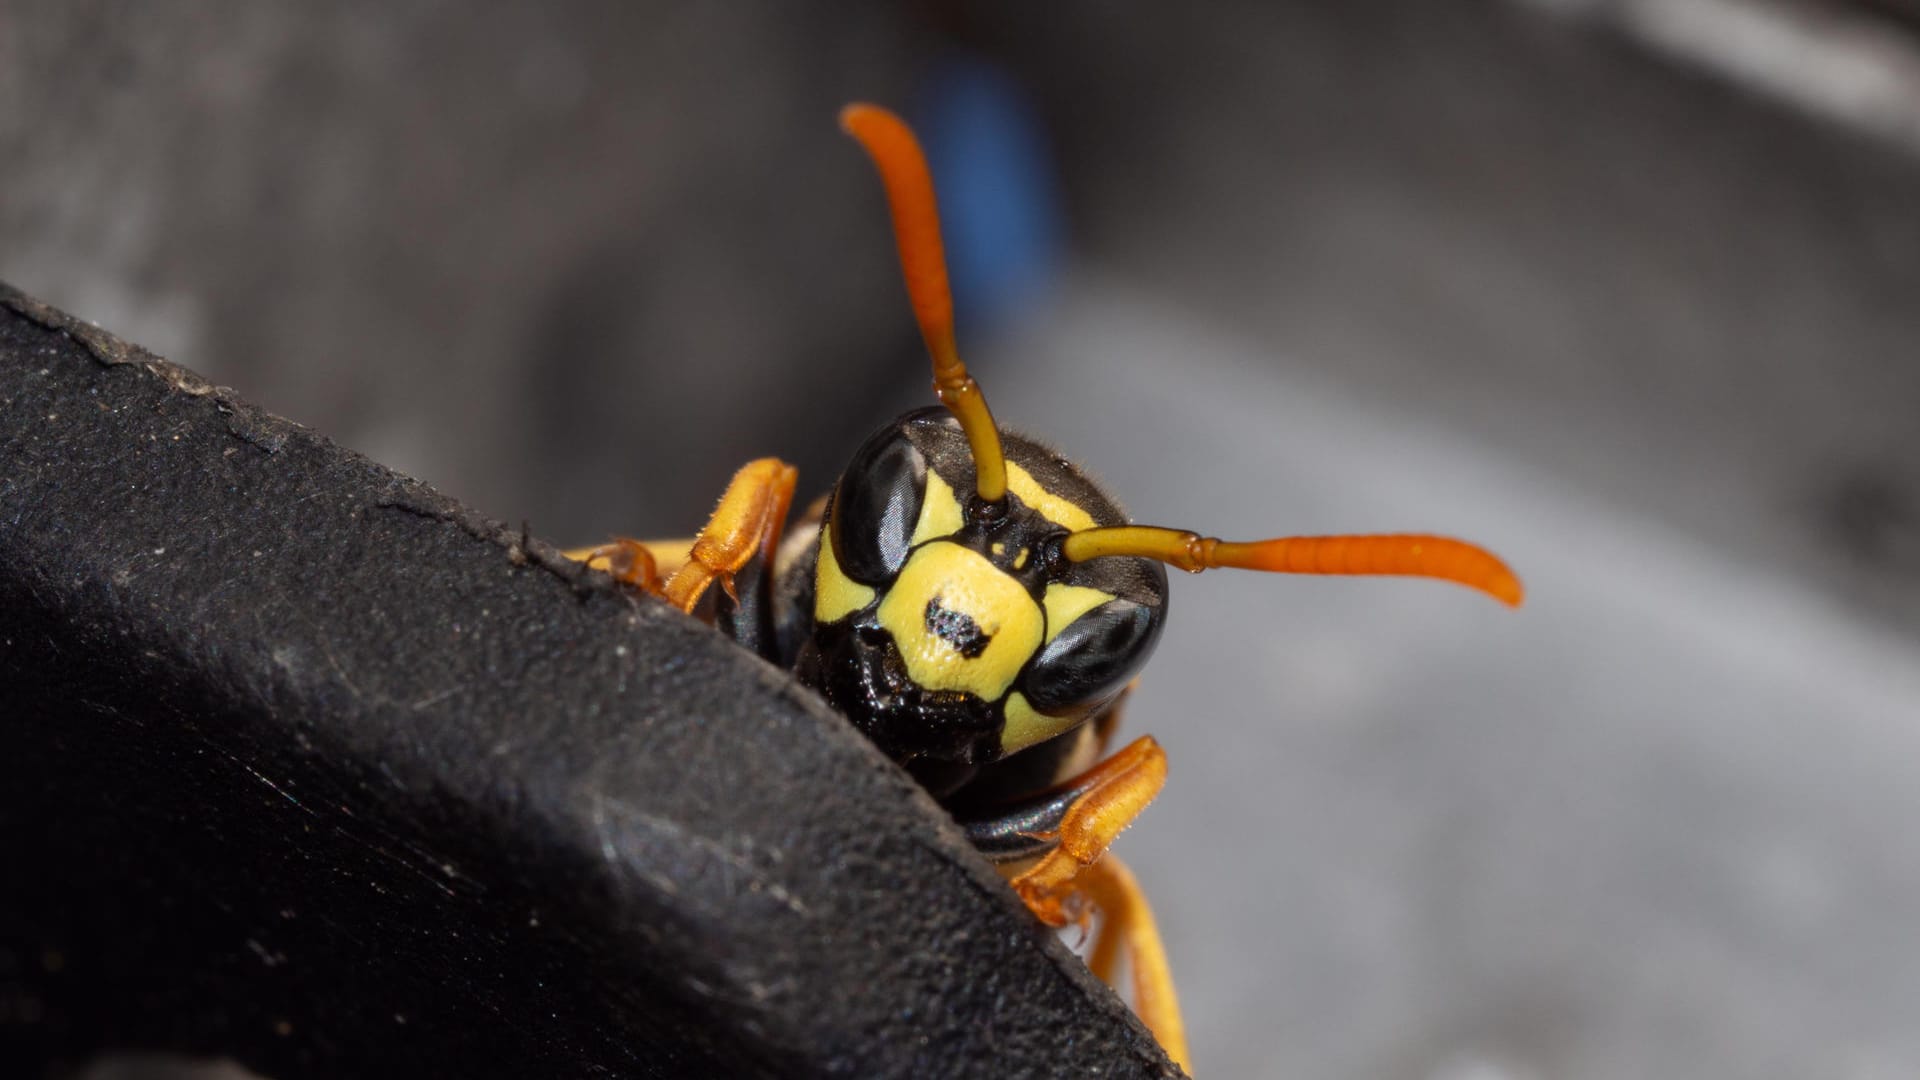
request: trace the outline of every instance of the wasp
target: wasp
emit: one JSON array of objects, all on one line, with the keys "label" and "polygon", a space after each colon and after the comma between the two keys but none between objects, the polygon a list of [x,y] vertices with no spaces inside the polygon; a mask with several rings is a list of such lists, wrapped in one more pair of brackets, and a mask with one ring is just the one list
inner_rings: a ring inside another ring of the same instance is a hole
[{"label": "wasp", "polygon": [[625,538],[569,553],[687,612],[707,611],[718,628],[816,691],[952,811],[982,855],[1001,866],[1018,898],[1047,926],[1088,928],[1090,968],[1109,983],[1124,952],[1136,1010],[1173,1060],[1186,1066],[1187,1044],[1165,951],[1141,887],[1107,847],[1160,791],[1168,774],[1165,753],[1149,735],[1107,755],[1123,702],[1164,629],[1169,565],[1190,572],[1227,567],[1270,572],[1418,576],[1461,583],[1518,606],[1521,582],[1495,555],[1461,540],[1421,534],[1326,536],[1229,542],[1182,530],[1134,524],[1110,495],[1073,461],[1039,442],[999,427],[959,354],[932,178],[915,137],[904,121],[880,107],[857,103],[842,110],[841,125],[869,154],[881,177],[911,305],[930,356],[938,405],[907,413],[868,437],[834,485],[787,533],[797,471],[774,457],[752,461],[737,471],[705,528],[691,541],[643,542]]}]

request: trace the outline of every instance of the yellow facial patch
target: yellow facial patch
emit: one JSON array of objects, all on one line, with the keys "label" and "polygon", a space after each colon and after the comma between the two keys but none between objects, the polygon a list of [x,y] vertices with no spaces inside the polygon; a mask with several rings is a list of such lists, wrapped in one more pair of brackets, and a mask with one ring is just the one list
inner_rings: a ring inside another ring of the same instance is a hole
[{"label": "yellow facial patch", "polygon": [[1009,754],[1055,737],[1077,720],[1049,716],[1034,709],[1022,694],[1016,692],[1009,695],[1003,706],[1005,721],[1001,736],[1001,752]]},{"label": "yellow facial patch", "polygon": [[1008,460],[1006,464],[1009,489],[1022,501],[1053,523],[1071,531],[1081,531],[1095,527],[1095,522],[1085,510],[1065,499],[1048,492],[1021,466]]},{"label": "yellow facial patch", "polygon": [[999,700],[1043,641],[1044,616],[1025,589],[980,554],[951,542],[935,541],[915,550],[876,611],[881,625],[890,633],[914,682],[925,689],[963,691],[989,701]]},{"label": "yellow facial patch", "polygon": [[876,592],[870,587],[856,582],[849,578],[839,566],[834,554],[828,527],[824,523],[820,531],[818,545],[819,552],[816,573],[815,621],[822,624],[834,622],[872,602]]},{"label": "yellow facial patch", "polygon": [[1093,588],[1052,583],[1048,586],[1042,598],[1048,622],[1044,640],[1049,643],[1070,624],[1088,611],[1115,598],[1112,594]]},{"label": "yellow facial patch", "polygon": [[927,541],[945,538],[959,531],[964,522],[963,508],[951,487],[930,468],[926,475],[926,484],[920,514],[908,546],[915,547]]},{"label": "yellow facial patch", "polygon": [[[1009,695],[1003,706],[1004,724],[1001,737],[1002,752],[1008,754],[1056,737],[1079,719],[1051,716],[1034,709],[1024,695],[1016,692]],[[1048,644],[1081,615],[1115,598],[1112,594],[1093,588],[1052,583],[1048,586],[1042,598],[1047,622],[1044,641]]]}]

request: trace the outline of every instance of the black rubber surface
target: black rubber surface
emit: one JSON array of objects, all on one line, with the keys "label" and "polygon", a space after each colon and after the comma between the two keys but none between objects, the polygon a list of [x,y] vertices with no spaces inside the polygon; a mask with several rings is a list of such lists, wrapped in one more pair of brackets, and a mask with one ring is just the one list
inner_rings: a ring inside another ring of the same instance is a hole
[{"label": "black rubber surface", "polygon": [[98,331],[5,289],[0,292],[0,1075],[56,1074],[106,1048],[158,1048],[231,1056],[267,1076],[1147,1076],[1173,1073],[1145,1030],[1015,900],[928,797],[808,692],[703,626],[579,570],[547,547]]}]

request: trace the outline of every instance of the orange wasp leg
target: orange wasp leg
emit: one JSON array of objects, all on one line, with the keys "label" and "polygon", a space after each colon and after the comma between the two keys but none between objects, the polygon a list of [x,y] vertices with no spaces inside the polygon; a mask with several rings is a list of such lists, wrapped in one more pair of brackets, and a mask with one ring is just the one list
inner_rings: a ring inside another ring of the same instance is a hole
[{"label": "orange wasp leg", "polygon": [[1068,784],[1081,790],[1061,819],[1056,847],[1010,882],[1016,893],[1040,921],[1056,927],[1089,918],[1088,901],[1103,914],[1089,967],[1104,981],[1110,979],[1119,948],[1125,946],[1133,974],[1135,1010],[1170,1055],[1184,1067],[1187,1051],[1183,1024],[1164,949],[1150,909],[1134,878],[1118,860],[1105,854],[1109,846],[1163,788],[1168,770],[1164,752],[1151,736],[1138,739]]},{"label": "orange wasp leg", "polygon": [[732,597],[732,577],[764,549],[770,560],[777,549],[797,480],[797,470],[776,458],[752,460],[737,471],[704,529],[693,541],[686,561],[667,581],[660,594],[669,604],[690,613],[707,589],[716,579]]},{"label": "orange wasp leg", "polygon": [[770,560],[777,551],[797,480],[797,470],[776,458],[762,458],[747,463],[736,472],[704,529],[691,541],[642,542],[622,537],[599,547],[566,551],[567,555],[613,574],[616,579],[654,594],[683,611],[691,612],[715,579],[732,595],[732,577],[764,550]]},{"label": "orange wasp leg", "polygon": [[1050,926],[1063,926],[1079,917],[1072,904],[1077,894],[1072,882],[1080,872],[1098,860],[1112,842],[1152,800],[1164,785],[1167,770],[1164,752],[1152,737],[1144,735],[1069,784],[1082,790],[1061,819],[1056,846],[1031,867],[1013,878],[1010,884],[1035,915]]},{"label": "orange wasp leg", "polygon": [[1097,978],[1111,985],[1121,947],[1126,949],[1136,1013],[1152,1032],[1170,1058],[1184,1070],[1190,1071],[1189,1047],[1166,952],[1146,896],[1129,869],[1112,853],[1084,870],[1076,884],[1100,911],[1101,921],[1089,959],[1089,968]]},{"label": "orange wasp leg", "polygon": [[682,549],[690,547],[691,541],[644,542],[619,536],[608,543],[588,548],[570,549],[563,552],[566,557],[586,563],[592,568],[606,571],[622,583],[659,596],[663,586],[660,567],[663,562],[668,563],[669,572],[684,562],[684,553],[675,559],[663,556],[660,551],[677,546]]}]

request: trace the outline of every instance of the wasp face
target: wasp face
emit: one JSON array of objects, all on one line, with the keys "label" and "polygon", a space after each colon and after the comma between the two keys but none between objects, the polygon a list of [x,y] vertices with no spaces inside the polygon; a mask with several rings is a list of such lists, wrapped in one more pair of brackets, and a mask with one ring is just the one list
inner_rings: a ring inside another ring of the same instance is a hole
[{"label": "wasp face", "polygon": [[1148,559],[1112,558],[1073,564],[1062,556],[1060,544],[1073,531],[1126,522],[1121,509],[1070,463],[1038,444],[1005,434],[1008,493],[998,504],[978,499],[967,438],[951,415],[937,408],[913,412],[867,440],[836,486],[818,546],[814,598],[815,631],[798,664],[801,679],[822,692],[894,758],[981,764],[1071,730],[1113,700],[1149,657],[1160,632],[1167,594],[1164,569]]},{"label": "wasp face", "polygon": [[1280,572],[1416,575],[1458,581],[1516,605],[1523,595],[1518,579],[1492,554],[1460,541],[1421,534],[1282,538],[1232,543],[1182,530],[1130,525],[1117,505],[1073,465],[1041,445],[998,430],[979,388],[959,356],[930,173],[911,130],[884,109],[855,105],[842,112],[842,123],[873,157],[887,192],[909,297],[931,360],[934,386],[945,409],[913,412],[867,441],[839,481],[816,548],[814,629],[796,661],[797,675],[824,694],[894,758],[969,765],[988,762],[1068,731],[1114,699],[1150,654],[1161,628],[1167,590],[1162,562],[1194,572],[1218,566]]}]

